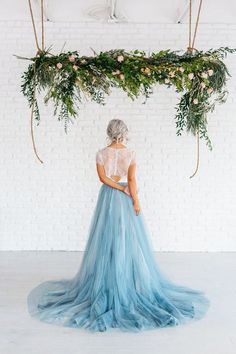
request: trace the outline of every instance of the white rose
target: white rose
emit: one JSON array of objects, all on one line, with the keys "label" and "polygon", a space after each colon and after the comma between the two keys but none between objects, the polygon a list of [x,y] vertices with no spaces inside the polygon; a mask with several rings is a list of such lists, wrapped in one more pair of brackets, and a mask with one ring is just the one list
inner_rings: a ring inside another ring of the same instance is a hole
[{"label": "white rose", "polygon": [[182,66],[181,68],[180,66],[179,71],[183,73],[185,70]]},{"label": "white rose", "polygon": [[207,93],[210,94],[213,92],[213,88],[209,87],[211,88],[208,88]]},{"label": "white rose", "polygon": [[73,65],[73,68],[76,72],[78,70],[78,66],[77,65]]},{"label": "white rose", "polygon": [[188,77],[191,81],[194,77],[194,74],[193,73],[189,73],[188,76]]},{"label": "white rose", "polygon": [[200,82],[202,83],[200,84],[202,88],[205,88],[206,86],[204,82]]},{"label": "white rose", "polygon": [[211,69],[208,70],[208,75],[211,76],[213,75],[214,71]]},{"label": "white rose", "polygon": [[170,83],[170,80],[166,78],[165,81],[166,84]]},{"label": "white rose", "polygon": [[120,62],[124,61],[124,59],[123,55],[119,55],[117,58],[117,61]]},{"label": "white rose", "polygon": [[208,78],[208,74],[205,72],[204,72],[200,75],[204,78]]},{"label": "white rose", "polygon": [[69,57],[69,61],[72,62],[76,61],[75,60],[75,56],[74,55],[70,55]]},{"label": "white rose", "polygon": [[150,68],[146,67],[144,71],[145,71],[145,73],[149,74],[151,72]]},{"label": "white rose", "polygon": [[124,80],[125,77],[124,74],[120,74],[119,77],[121,80]]},{"label": "white rose", "polygon": [[62,67],[62,63],[57,63],[56,65],[58,69],[61,69]]},{"label": "white rose", "polygon": [[196,97],[193,101],[194,104],[198,104],[198,99]]}]

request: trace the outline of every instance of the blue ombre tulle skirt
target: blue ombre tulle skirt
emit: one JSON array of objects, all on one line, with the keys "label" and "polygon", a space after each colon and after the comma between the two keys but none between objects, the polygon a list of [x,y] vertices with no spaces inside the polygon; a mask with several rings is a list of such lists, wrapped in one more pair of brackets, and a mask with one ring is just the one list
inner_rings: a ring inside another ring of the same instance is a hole
[{"label": "blue ombre tulle skirt", "polygon": [[[52,280],[42,283],[31,291],[28,296],[28,308],[31,315],[45,322],[71,327],[81,327],[94,331],[105,331],[112,328],[118,328],[125,331],[137,331],[177,325],[202,318],[208,309],[210,303],[203,292],[173,283],[159,268],[156,262],[147,226],[146,227],[142,209],[138,216],[134,212],[131,197],[118,190],[102,184],[99,193],[96,206],[92,216],[88,234],[88,240],[80,268],[72,279]],[[118,182],[123,185],[127,182]]]}]

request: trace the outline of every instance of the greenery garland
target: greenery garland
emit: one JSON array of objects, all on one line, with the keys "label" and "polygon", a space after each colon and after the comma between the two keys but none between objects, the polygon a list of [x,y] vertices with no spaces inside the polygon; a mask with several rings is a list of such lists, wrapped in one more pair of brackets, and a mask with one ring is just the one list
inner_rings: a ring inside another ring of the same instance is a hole
[{"label": "greenery garland", "polygon": [[153,52],[148,57],[144,51],[135,50],[130,52],[120,49],[112,50],[98,54],[94,52],[94,56],[82,56],[76,51],[54,55],[49,52],[50,49],[41,51],[34,57],[30,58],[32,62],[22,76],[23,81],[21,87],[22,91],[34,113],[35,118],[39,125],[40,115],[35,91],[39,93],[46,89],[45,103],[52,99],[54,103],[54,115],[58,115],[58,120],[63,120],[66,133],[69,120],[77,115],[78,108],[83,99],[83,94],[99,104],[105,104],[105,96],[110,94],[112,87],[118,87],[124,90],[132,100],[143,94],[147,99],[153,91],[153,85],[160,84],[169,87],[174,86],[177,92],[182,94],[176,107],[176,115],[175,119],[178,136],[185,129],[194,135],[199,134],[200,138],[204,138],[208,147],[212,150],[212,145],[207,132],[207,113],[214,110],[216,103],[224,103],[227,97],[226,80],[230,75],[223,60],[228,53],[233,53],[236,49],[222,47],[215,50],[211,49],[205,52],[199,51],[192,53],[186,52],[182,54],[176,51],[164,50],[157,53]]}]

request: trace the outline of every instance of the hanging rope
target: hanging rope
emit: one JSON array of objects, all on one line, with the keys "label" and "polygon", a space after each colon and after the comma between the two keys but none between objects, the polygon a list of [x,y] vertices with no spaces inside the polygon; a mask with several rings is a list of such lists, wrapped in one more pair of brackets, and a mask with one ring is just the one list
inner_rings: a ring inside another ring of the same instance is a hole
[{"label": "hanging rope", "polygon": [[[34,34],[37,51],[36,55],[40,54],[44,49],[44,16],[43,12],[44,8],[43,0],[41,0],[41,42],[42,48],[39,47],[38,35],[37,34],[32,7],[31,0],[28,0],[31,18]],[[35,81],[36,73],[36,67],[34,64],[34,82],[33,101],[31,111],[30,125],[31,129],[31,138],[33,146],[33,148],[36,158],[41,162],[39,163],[43,163],[43,162],[40,158],[37,152],[36,147],[34,136],[33,122],[36,94],[36,79]]]},{"label": "hanging rope", "polygon": [[44,4],[43,0],[41,0],[41,23],[42,39],[42,50],[46,49],[44,47]]},{"label": "hanging rope", "polygon": [[202,6],[202,1],[204,0],[200,0],[199,4],[197,17],[194,31],[193,40],[192,37],[192,0],[189,0],[189,41],[187,49],[188,52],[191,53],[194,51],[192,50],[197,50],[194,46],[196,38],[196,36],[199,24],[200,15]]},{"label": "hanging rope", "polygon": [[202,6],[202,0],[200,0],[198,11],[196,23],[195,28],[194,34],[192,42],[192,47],[194,50],[194,47],[196,36],[197,31],[199,23],[200,14]]},{"label": "hanging rope", "polygon": [[[200,0],[199,4],[197,17],[194,32],[193,39],[191,38],[192,36],[192,0],[189,0],[189,41],[188,45],[187,50],[191,55],[193,51],[193,50],[197,50],[194,46],[199,23],[200,16],[202,5],[202,0]],[[196,167],[194,173],[188,178],[191,178],[195,176],[198,170],[199,166],[199,162],[200,158],[199,149],[200,138],[199,133],[199,129],[198,127],[196,136],[197,142],[197,158]]]},{"label": "hanging rope", "polygon": [[188,49],[189,52],[191,48],[191,35],[192,19],[192,0],[188,0],[190,1],[189,8],[189,45],[187,49]]},{"label": "hanging rope", "polygon": [[39,46],[39,43],[37,33],[34,19],[32,7],[31,0],[28,0],[29,7],[30,11],[31,19],[34,33],[35,41],[38,52],[41,52],[41,50]]},{"label": "hanging rope", "polygon": [[[31,121],[30,125],[31,129],[31,136],[34,152],[38,160],[42,163],[44,162],[40,159],[40,158],[37,152],[35,142],[34,135],[33,124],[33,120],[35,104],[36,88],[36,82],[34,85],[33,98],[33,100],[31,112],[31,117],[30,121]],[[36,68],[34,64],[34,80],[35,82],[36,72]]]}]

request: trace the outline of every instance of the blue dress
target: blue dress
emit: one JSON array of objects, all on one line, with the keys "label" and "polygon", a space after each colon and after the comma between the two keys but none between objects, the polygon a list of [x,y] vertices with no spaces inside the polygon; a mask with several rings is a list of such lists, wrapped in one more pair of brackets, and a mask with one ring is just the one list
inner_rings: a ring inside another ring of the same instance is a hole
[{"label": "blue dress", "polygon": [[[134,211],[131,197],[123,192],[103,184],[100,188],[96,205],[92,216],[88,235],[88,239],[81,266],[72,279],[50,280],[40,284],[35,288],[31,290],[28,296],[28,309],[32,316],[46,322],[70,327],[83,328],[93,331],[105,331],[112,328],[118,328],[124,331],[138,331],[169,326],[175,326],[202,318],[208,310],[210,302],[203,292],[175,284],[162,273],[157,264],[142,210],[137,216]],[[124,186],[128,182],[117,182]]]}]

